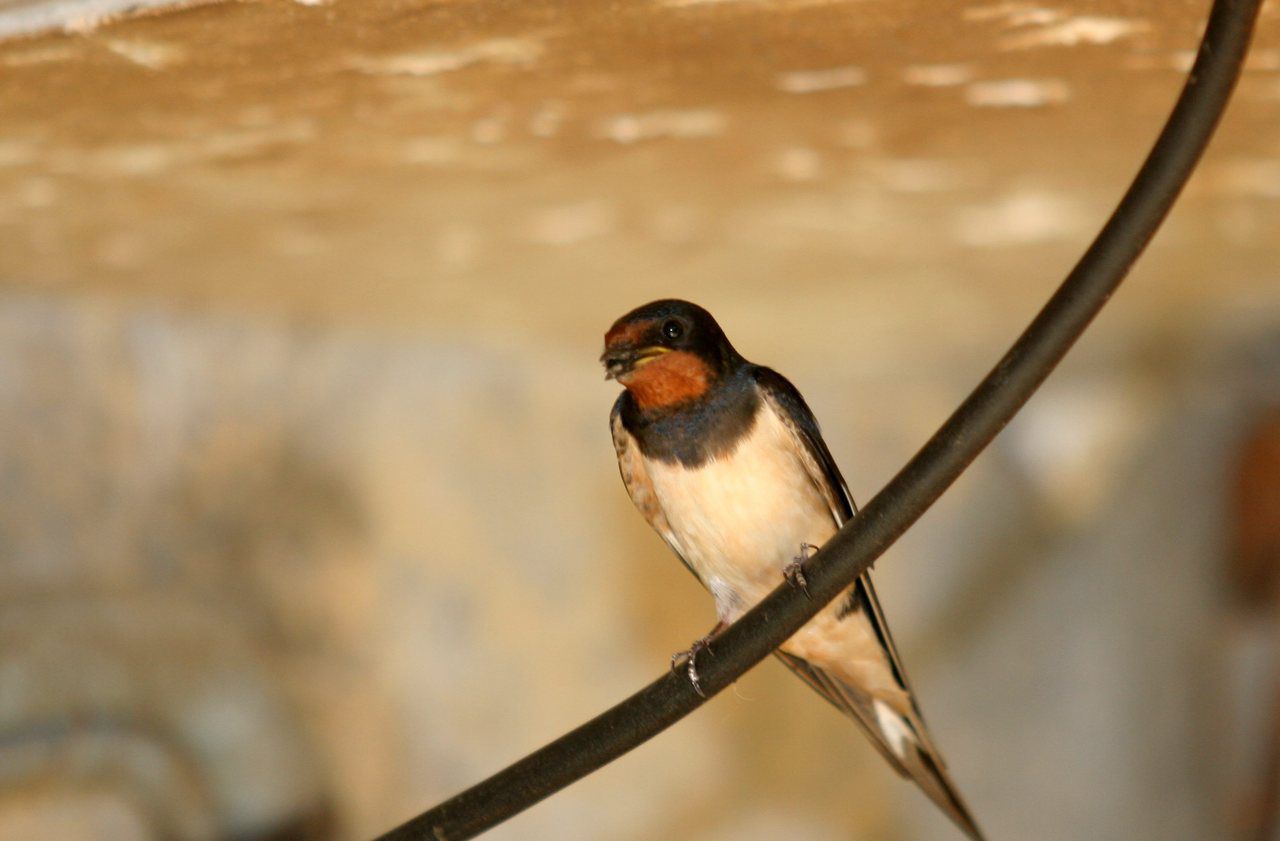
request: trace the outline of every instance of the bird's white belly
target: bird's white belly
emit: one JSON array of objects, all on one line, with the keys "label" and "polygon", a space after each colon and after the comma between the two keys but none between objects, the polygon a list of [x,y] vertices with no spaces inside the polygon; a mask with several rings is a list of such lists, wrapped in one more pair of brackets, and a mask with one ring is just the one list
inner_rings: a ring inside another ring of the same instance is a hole
[{"label": "bird's white belly", "polygon": [[768,407],[759,411],[755,425],[731,453],[695,468],[650,461],[648,468],[654,491],[672,531],[667,537],[713,593],[721,620],[732,621],[780,583],[783,568],[798,556],[804,543],[820,546],[836,531],[833,515],[796,454],[796,440]]}]

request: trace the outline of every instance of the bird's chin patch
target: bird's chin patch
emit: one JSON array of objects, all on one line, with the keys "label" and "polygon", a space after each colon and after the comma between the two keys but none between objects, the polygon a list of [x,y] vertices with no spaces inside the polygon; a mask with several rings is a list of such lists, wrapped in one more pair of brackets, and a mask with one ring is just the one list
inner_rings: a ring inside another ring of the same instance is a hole
[{"label": "bird's chin patch", "polygon": [[699,399],[709,390],[712,380],[712,370],[700,357],[685,351],[676,351],[662,355],[618,377],[618,381],[630,391],[639,409],[647,411],[672,408]]}]

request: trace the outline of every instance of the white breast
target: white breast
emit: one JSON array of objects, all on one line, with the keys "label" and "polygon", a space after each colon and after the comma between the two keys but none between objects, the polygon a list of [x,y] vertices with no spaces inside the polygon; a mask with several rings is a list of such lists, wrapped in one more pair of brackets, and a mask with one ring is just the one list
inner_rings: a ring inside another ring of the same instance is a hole
[{"label": "white breast", "polygon": [[766,403],[760,407],[754,427],[729,454],[692,468],[649,460],[647,467],[654,491],[672,530],[668,538],[714,594],[720,618],[730,622],[780,583],[782,568],[800,554],[802,543],[820,546],[836,531],[833,515],[799,459],[794,436]]}]

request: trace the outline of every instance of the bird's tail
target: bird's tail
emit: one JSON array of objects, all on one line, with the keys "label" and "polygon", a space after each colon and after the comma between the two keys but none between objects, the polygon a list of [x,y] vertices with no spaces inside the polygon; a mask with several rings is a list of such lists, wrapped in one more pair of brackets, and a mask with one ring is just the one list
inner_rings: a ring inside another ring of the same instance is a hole
[{"label": "bird's tail", "polygon": [[938,807],[973,841],[984,841],[984,837],[973,816],[948,774],[939,754],[928,745],[927,736],[922,740],[906,740],[901,762],[905,772]]},{"label": "bird's tail", "polygon": [[886,700],[874,699],[853,687],[830,672],[792,654],[780,650],[775,653],[790,669],[835,706],[857,723],[891,766],[903,776],[913,780],[928,797],[973,841],[984,841],[984,836],[948,774],[941,756],[933,745],[922,719],[909,695],[903,698],[910,711],[905,714],[892,708]]},{"label": "bird's tail", "polygon": [[890,757],[890,761],[902,775],[909,778],[973,841],[984,841],[984,836],[950,776],[940,754],[933,745],[922,720],[915,711],[905,714],[895,711],[885,701],[862,698],[842,682],[838,681],[855,719]]}]

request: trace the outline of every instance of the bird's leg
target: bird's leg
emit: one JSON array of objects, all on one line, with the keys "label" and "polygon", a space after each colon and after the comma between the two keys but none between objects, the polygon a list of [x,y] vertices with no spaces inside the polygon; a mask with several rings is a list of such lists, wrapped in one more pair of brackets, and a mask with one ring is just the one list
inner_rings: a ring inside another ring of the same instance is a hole
[{"label": "bird's leg", "polygon": [[674,653],[671,657],[671,668],[674,673],[681,660],[685,660],[685,670],[695,691],[700,697],[707,698],[700,685],[700,681],[696,666],[697,655],[704,650],[713,654],[710,647],[711,640],[727,627],[727,623],[719,621],[707,634],[694,641],[689,649]]},{"label": "bird's leg", "polygon": [[794,587],[798,587],[805,593],[806,597],[811,597],[807,587],[807,580],[804,574],[803,566],[810,556],[810,552],[816,552],[819,547],[809,543],[805,542],[800,544],[800,553],[794,557],[793,562],[783,567],[783,575],[787,582]]}]

